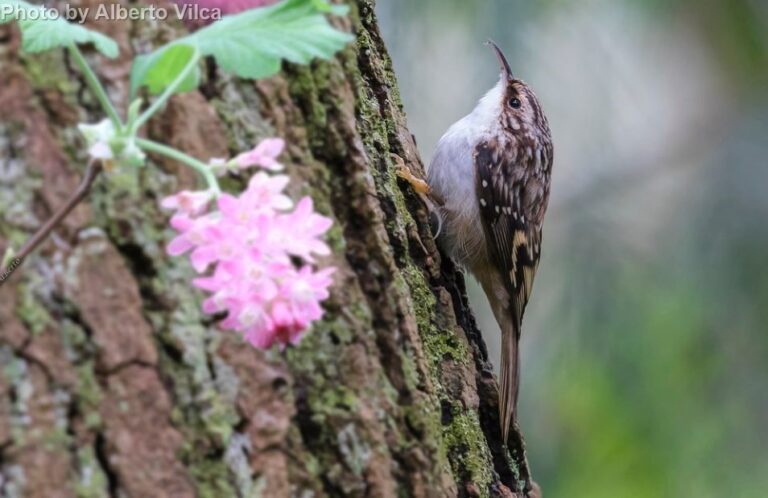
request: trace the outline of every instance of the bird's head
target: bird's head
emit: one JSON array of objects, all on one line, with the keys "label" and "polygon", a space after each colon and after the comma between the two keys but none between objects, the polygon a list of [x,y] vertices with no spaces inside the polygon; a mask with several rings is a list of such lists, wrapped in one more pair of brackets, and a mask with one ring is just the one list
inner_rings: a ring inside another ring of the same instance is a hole
[{"label": "bird's head", "polygon": [[499,82],[489,93],[486,97],[494,107],[498,123],[506,132],[516,134],[524,133],[549,135],[549,128],[546,117],[543,112],[538,100],[531,88],[523,81],[515,77],[505,56],[499,47],[493,41],[489,40],[485,44],[493,49],[498,59],[501,71]]}]

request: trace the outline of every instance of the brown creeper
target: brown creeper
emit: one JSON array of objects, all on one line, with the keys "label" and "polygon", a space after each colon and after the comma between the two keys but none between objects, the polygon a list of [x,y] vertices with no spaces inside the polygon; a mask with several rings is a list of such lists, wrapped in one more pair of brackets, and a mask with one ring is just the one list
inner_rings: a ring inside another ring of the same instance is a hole
[{"label": "brown creeper", "polygon": [[501,67],[501,79],[479,102],[472,112],[451,126],[439,142],[428,172],[427,185],[402,168],[397,173],[413,184],[417,191],[428,196],[441,221],[438,240],[444,251],[470,271],[480,282],[489,300],[502,334],[500,397],[500,418],[503,441],[507,443],[510,427],[515,418],[520,374],[518,345],[524,310],[529,299],[540,256],[542,225],[549,198],[553,149],[548,122],[535,95],[528,85],[513,76],[506,58],[495,43],[488,41],[497,54]]}]

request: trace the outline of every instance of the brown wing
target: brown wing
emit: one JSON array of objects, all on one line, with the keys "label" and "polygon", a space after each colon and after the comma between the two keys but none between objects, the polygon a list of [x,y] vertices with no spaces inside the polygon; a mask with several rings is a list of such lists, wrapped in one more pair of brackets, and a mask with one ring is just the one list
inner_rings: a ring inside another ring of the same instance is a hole
[{"label": "brown wing", "polygon": [[490,256],[503,277],[512,301],[511,306],[518,336],[525,308],[530,297],[534,278],[540,257],[541,243],[541,232],[539,220],[532,220],[532,203],[537,199],[530,199],[531,183],[538,180],[530,174],[536,170],[525,163],[511,163],[504,159],[510,157],[493,144],[482,142],[475,149],[476,186],[482,224],[490,250]]},{"label": "brown wing", "polygon": [[[503,441],[508,444],[509,431],[514,422],[520,382],[519,343],[523,313],[530,297],[541,248],[541,222],[546,205],[548,190],[537,174],[541,174],[541,165],[512,162],[507,158],[514,157],[493,143],[481,142],[474,152],[476,188],[482,223],[491,258],[502,277],[510,297],[511,318],[499,317],[502,339],[499,397],[499,415]],[[527,161],[535,160],[528,154]]]}]

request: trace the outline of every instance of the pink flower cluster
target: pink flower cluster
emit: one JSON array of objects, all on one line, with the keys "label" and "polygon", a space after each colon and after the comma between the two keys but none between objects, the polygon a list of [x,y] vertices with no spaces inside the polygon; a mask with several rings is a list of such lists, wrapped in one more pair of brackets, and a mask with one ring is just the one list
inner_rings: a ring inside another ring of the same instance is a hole
[{"label": "pink flower cluster", "polygon": [[[209,314],[227,312],[221,327],[238,331],[255,347],[268,348],[277,343],[281,345],[298,343],[312,322],[322,317],[321,301],[328,297],[334,268],[315,270],[315,257],[331,253],[323,238],[332,223],[330,219],[315,213],[310,197],[302,198],[296,206],[283,192],[290,179],[284,175],[269,175],[261,170],[253,175],[246,190],[238,197],[224,193],[214,200],[217,209],[209,210],[214,197],[211,191],[181,192],[163,200],[162,207],[177,210],[170,223],[179,234],[169,244],[167,250],[170,255],[177,256],[191,251],[190,258],[195,270],[204,275],[194,280],[194,285],[210,294],[203,304],[203,311]],[[236,159],[241,166],[258,156],[262,159],[256,163],[276,169],[274,159],[283,147],[275,141],[262,144],[251,152],[252,156],[241,155]],[[271,160],[264,159],[265,150],[272,151]]]}]

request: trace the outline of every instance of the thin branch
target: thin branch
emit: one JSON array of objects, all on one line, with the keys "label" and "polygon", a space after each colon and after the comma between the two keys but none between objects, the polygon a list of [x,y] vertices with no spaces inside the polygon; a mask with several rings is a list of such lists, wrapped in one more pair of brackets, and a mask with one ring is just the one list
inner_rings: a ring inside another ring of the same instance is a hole
[{"label": "thin branch", "polygon": [[[91,160],[88,164],[82,180],[79,186],[63,206],[27,241],[13,258],[14,264],[13,270],[15,270],[21,265],[25,258],[41,244],[61,222],[86,196],[90,190],[93,183],[102,170],[101,163],[95,160]],[[8,280],[2,278],[0,285],[1,286]]]}]

